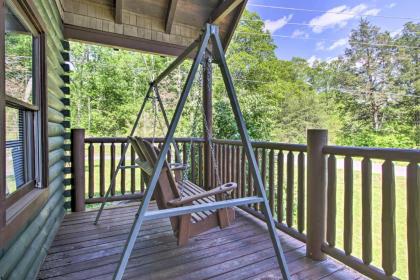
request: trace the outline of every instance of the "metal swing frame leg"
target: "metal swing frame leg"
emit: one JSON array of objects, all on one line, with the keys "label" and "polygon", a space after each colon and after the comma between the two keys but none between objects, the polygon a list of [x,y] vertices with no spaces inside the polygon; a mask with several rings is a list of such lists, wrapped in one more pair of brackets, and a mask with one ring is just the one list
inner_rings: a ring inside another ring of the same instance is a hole
[{"label": "metal swing frame leg", "polygon": [[[164,144],[162,148],[157,162],[152,173],[143,201],[139,207],[121,256],[115,273],[113,279],[122,279],[142,224],[146,220],[175,216],[211,209],[219,209],[229,207],[249,204],[250,201],[259,202],[263,203],[263,210],[270,235],[282,275],[284,279],[290,279],[288,270],[283,252],[265,192],[262,180],[248,134],[230,74],[226,63],[225,56],[219,36],[219,31],[217,26],[207,24],[197,51],[193,64],[191,68],[166,135]],[[154,191],[171,143],[185,104],[190,91],[199,66],[204,56],[210,38],[211,38],[216,52],[217,61],[221,70],[224,81],[239,130],[246,154],[251,165],[252,174],[257,185],[260,197],[254,197],[215,202],[204,205],[187,206],[156,211],[146,212]],[[197,45],[195,42],[189,49],[190,53]],[[168,75],[168,68],[159,77],[160,80],[163,74]]]},{"label": "metal swing frame leg", "polygon": [[[99,209],[94,222],[94,225],[97,225],[98,222],[102,213],[111,191],[112,186],[115,184],[116,178],[121,168],[123,162],[125,158],[126,153],[128,149],[129,144],[128,142],[124,144],[123,152],[121,156],[120,160],[116,168],[111,179],[111,181],[104,198]],[[134,134],[136,130],[141,117],[145,108],[147,102],[153,89],[152,83],[149,87],[142,104],[138,113],[136,119],[129,136],[132,137]]]},{"label": "metal swing frame leg", "polygon": [[210,35],[210,31],[207,27],[206,30],[202,37],[201,42],[185,85],[177,105],[176,109],[165,138],[164,144],[162,148],[157,162],[152,173],[145,195],[139,208],[132,226],[116,271],[114,275],[114,279],[122,279],[126,267],[142,224],[145,218],[146,212],[155,188],[171,143],[185,104],[193,83],[196,74],[209,40]]},{"label": "metal swing frame leg", "polygon": [[227,64],[224,52],[219,35],[219,29],[217,26],[211,25],[212,40],[216,54],[216,58],[223,77],[224,82],[239,131],[241,138],[251,169],[254,180],[257,183],[259,195],[263,198],[263,211],[267,225],[282,275],[283,279],[289,279],[290,276],[281,244],[276,229],[272,214],[269,205],[265,190],[259,170],[255,155],[252,147],[251,142],[240,108],[233,82]]}]

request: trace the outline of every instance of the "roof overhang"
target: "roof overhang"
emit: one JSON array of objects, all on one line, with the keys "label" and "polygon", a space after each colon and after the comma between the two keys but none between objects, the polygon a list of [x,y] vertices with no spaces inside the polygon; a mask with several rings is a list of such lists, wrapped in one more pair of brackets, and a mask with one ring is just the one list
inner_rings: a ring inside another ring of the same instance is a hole
[{"label": "roof overhang", "polygon": [[106,45],[114,47],[131,49],[165,55],[178,55],[199,36],[205,23],[213,23],[219,25],[220,33],[225,49],[227,48],[246,5],[247,0],[57,0],[62,17],[64,29],[64,35],[66,39]]}]

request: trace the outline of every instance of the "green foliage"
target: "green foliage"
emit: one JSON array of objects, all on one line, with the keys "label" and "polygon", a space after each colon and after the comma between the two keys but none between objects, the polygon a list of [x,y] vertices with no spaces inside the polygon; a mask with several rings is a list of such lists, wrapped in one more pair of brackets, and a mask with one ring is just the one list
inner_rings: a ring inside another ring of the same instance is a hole
[{"label": "green foliage", "polygon": [[[350,36],[350,46],[339,59],[329,62],[320,62],[310,65],[302,57],[286,61],[277,59],[275,53],[276,46],[271,36],[248,36],[249,33],[268,34],[258,14],[246,11],[227,52],[227,60],[235,85],[240,104],[251,138],[264,140],[299,143],[305,143],[307,128],[329,128],[330,143],[361,146],[419,147],[420,138],[419,125],[420,99],[411,96],[418,96],[420,87],[418,66],[419,24],[407,23],[401,35],[395,38],[363,19]],[[128,134],[150,81],[170,63],[169,58],[101,47],[72,43],[72,58],[75,67],[72,77],[72,125],[86,128],[91,136],[119,136]],[[220,72],[215,66],[213,85],[214,134],[218,138],[238,139],[239,135]],[[202,129],[200,76],[198,77],[184,111],[176,135],[201,137]],[[159,89],[170,117],[174,110],[191,64],[188,60],[160,84]],[[151,136],[156,125],[156,134],[162,136],[164,131],[161,114],[155,124],[153,105],[148,105],[142,124],[137,134]],[[399,44],[413,46],[413,48],[402,48],[393,46]]]},{"label": "green foliage", "polygon": [[329,108],[341,117],[336,140],[338,144],[348,145],[411,148],[420,147],[419,121],[420,117],[419,102],[419,42],[418,33],[420,29],[420,24],[407,23],[401,35],[393,39],[388,32],[383,32],[377,27],[365,20],[361,20],[358,28],[354,29],[349,37],[350,47],[345,50],[345,55],[330,63],[316,63],[310,73],[310,81],[317,91],[324,93],[326,98],[330,103]]}]

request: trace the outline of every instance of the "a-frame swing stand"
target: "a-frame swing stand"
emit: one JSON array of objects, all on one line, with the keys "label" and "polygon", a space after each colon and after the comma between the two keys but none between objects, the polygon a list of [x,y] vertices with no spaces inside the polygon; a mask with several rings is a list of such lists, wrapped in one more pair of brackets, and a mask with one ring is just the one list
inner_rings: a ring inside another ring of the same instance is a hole
[{"label": "a-frame swing stand", "polygon": [[[290,279],[289,274],[284,255],[276,229],[254,153],[251,144],[250,140],[240,108],[231,76],[227,66],[224,52],[219,35],[219,30],[217,25],[206,24],[204,31],[199,41],[196,41],[180,56],[152,83],[151,88],[148,93],[152,90],[152,86],[160,81],[181,63],[185,60],[188,55],[197,49],[194,60],[172,119],[169,125],[167,133],[156,164],[155,165],[144,196],[135,218],[116,271],[114,275],[114,279],[122,279],[127,264],[143,222],[149,220],[165,218],[203,211],[214,210],[257,203],[262,203],[262,208],[283,279]],[[210,40],[212,44],[214,62],[218,64],[221,71],[230,102],[240,134],[243,146],[250,165],[254,181],[258,188],[258,196],[241,198],[196,205],[193,205],[154,211],[147,211],[150,202],[171,144],[174,140],[174,134],[188,96],[194,81],[195,76],[207,50]],[[132,133],[138,125],[139,117],[137,117]],[[100,216],[99,212],[95,222],[97,222]],[[100,212],[102,210],[105,202],[102,203]],[[144,107],[142,104],[141,112]]]}]

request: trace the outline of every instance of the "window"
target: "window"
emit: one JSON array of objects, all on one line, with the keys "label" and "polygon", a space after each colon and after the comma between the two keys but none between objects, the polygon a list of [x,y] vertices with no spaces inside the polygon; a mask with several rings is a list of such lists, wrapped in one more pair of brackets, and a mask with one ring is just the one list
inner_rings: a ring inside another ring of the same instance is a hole
[{"label": "window", "polygon": [[5,19],[5,89],[6,98],[5,119],[6,136],[5,134],[6,162],[6,184],[5,189],[6,197],[10,197],[20,189],[24,189],[28,190],[34,188],[39,180],[39,173],[36,167],[39,160],[39,155],[36,151],[35,147],[39,145],[39,140],[35,132],[39,130],[40,111],[37,103],[39,94],[36,87],[37,81],[36,71],[38,54],[37,53],[37,40],[26,24],[18,16],[11,8],[6,6]]},{"label": "window", "polygon": [[21,1],[13,0],[0,0],[0,120],[0,228],[0,246],[8,240],[12,240],[14,235],[36,212],[48,200],[48,189],[40,189],[47,184],[48,157],[46,148],[42,147],[41,143],[47,143],[46,104],[41,97],[46,94],[45,85],[45,40],[41,29],[41,25],[34,16],[28,5],[20,6]]}]

